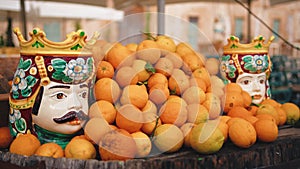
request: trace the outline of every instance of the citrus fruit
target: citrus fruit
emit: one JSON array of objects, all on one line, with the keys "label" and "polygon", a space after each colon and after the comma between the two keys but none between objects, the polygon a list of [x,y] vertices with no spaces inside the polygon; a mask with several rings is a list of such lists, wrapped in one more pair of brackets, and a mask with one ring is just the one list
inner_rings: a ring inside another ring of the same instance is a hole
[{"label": "citrus fruit", "polygon": [[292,125],[294,125],[298,120],[299,122],[300,111],[299,113],[299,108],[296,104],[288,102],[283,104],[282,103],[281,107],[285,112],[287,116],[287,120],[286,123]]},{"label": "citrus fruit", "polygon": [[8,148],[11,143],[13,140],[13,136],[11,135],[9,127],[0,127],[0,148]]},{"label": "citrus fruit", "polygon": [[111,78],[114,76],[114,68],[109,62],[105,61],[100,61],[102,62],[99,62],[97,69],[96,75],[97,79],[104,78],[104,77]]},{"label": "citrus fruit", "polygon": [[58,158],[64,157],[64,151],[61,146],[60,147],[57,143],[51,142],[47,143],[42,144],[36,151],[35,154],[36,155],[49,157]]},{"label": "citrus fruit", "polygon": [[111,102],[109,102],[105,100],[98,100],[90,106],[89,113],[89,117],[92,118],[96,117],[103,118],[110,124],[112,124],[115,120],[116,114],[116,110]]},{"label": "citrus fruit", "polygon": [[187,107],[188,116],[187,121],[187,122],[195,124],[197,124],[205,122],[209,119],[209,113],[206,107],[200,104],[189,104]]},{"label": "citrus fruit", "polygon": [[191,147],[198,152],[204,154],[210,154],[214,153],[218,151],[222,148],[224,141],[224,136],[222,132],[218,127],[217,123],[211,122],[204,122],[206,123],[201,123],[193,127],[191,132],[190,141]]},{"label": "citrus fruit", "polygon": [[131,133],[131,135],[133,138],[136,144],[137,150],[136,157],[141,158],[141,157],[145,157],[149,155],[151,151],[152,147],[152,143],[149,137],[144,133],[140,131],[136,131],[138,132]]},{"label": "citrus fruit", "polygon": [[93,144],[89,141],[85,139],[81,138],[82,139],[72,139],[66,146],[64,152],[65,153],[65,157],[69,158],[84,159],[94,159],[96,156],[96,150]]},{"label": "citrus fruit", "polygon": [[154,133],[153,142],[158,149],[162,152],[166,152],[169,153],[178,151],[182,146],[184,142],[184,136],[181,130],[176,126],[172,124],[163,124],[159,126],[158,126],[155,131]]},{"label": "citrus fruit", "polygon": [[35,135],[28,133],[24,134],[21,134],[17,135],[17,136],[12,142],[10,146],[9,151],[12,153],[28,156],[29,156],[33,155],[40,146],[41,144],[37,137]]},{"label": "citrus fruit", "polygon": [[278,136],[278,126],[272,120],[264,119],[260,119],[256,121],[254,125],[257,135],[258,140],[265,142],[272,142],[276,140]]},{"label": "citrus fruit", "polygon": [[269,114],[273,116],[275,118],[277,126],[279,123],[279,116],[275,107],[274,107],[270,104],[261,104],[258,108],[256,115],[257,113],[257,115],[262,114]]},{"label": "citrus fruit", "polygon": [[230,140],[237,146],[243,148],[248,148],[255,144],[257,138],[255,129],[251,123],[241,118],[236,117],[229,120],[228,122],[232,121],[232,123],[230,124],[229,125],[228,133],[229,135]]},{"label": "citrus fruit", "polygon": [[97,80],[95,84],[94,91],[94,93],[96,100],[105,100],[110,102],[113,103],[119,99],[121,91],[119,86],[115,80],[108,78],[102,78],[98,80]]},{"label": "citrus fruit", "polygon": [[84,128],[84,132],[85,136],[87,136],[93,143],[97,144],[103,136],[105,134],[111,130],[111,128],[109,124],[105,119],[97,117],[93,117],[95,118],[91,118],[86,124]]},{"label": "citrus fruit", "polygon": [[131,135],[125,130],[121,129],[115,129],[105,134],[99,143],[99,151],[101,158],[101,160],[106,160],[104,161],[111,160],[122,160],[124,161],[128,159],[133,159],[135,156],[137,152],[137,147],[135,141]]},{"label": "citrus fruit", "polygon": [[180,129],[182,132],[184,136],[184,146],[187,147],[191,147],[190,140],[191,132],[192,128],[196,125],[193,123],[188,123],[190,122],[186,123],[180,127]]}]

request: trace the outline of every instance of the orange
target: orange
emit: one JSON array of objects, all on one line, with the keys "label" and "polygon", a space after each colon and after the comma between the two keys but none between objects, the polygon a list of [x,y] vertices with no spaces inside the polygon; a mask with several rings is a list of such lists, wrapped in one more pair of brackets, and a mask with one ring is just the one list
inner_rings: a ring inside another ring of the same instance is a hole
[{"label": "orange", "polygon": [[207,87],[205,81],[203,79],[199,78],[191,77],[189,80],[190,86],[197,86],[200,87],[205,93],[207,91]]},{"label": "orange", "polygon": [[187,88],[183,93],[181,97],[188,103],[186,104],[194,104],[199,103],[199,104],[203,103],[206,99],[206,95],[204,91],[199,87],[195,86],[190,86],[192,87]]},{"label": "orange", "polygon": [[257,135],[257,137],[260,141],[267,142],[272,142],[276,140],[278,136],[278,126],[273,121],[265,119],[259,119],[259,120],[254,123],[256,124],[254,124]]},{"label": "orange", "polygon": [[155,131],[154,133],[153,142],[158,149],[162,152],[165,152],[170,153],[178,151],[183,145],[184,141],[184,136],[181,130],[176,126],[172,124],[163,124],[159,126],[158,126]]},{"label": "orange", "polygon": [[[144,68],[150,64],[147,64],[147,62],[143,60],[141,60],[137,59],[139,60],[134,60],[133,63],[132,68],[136,71],[138,78],[138,82],[143,82],[148,80],[152,72],[147,70],[148,69]],[[152,68],[152,65],[151,66]]]},{"label": "orange", "polygon": [[222,148],[224,141],[224,136],[218,125],[215,121],[209,121],[207,122],[198,124],[192,128],[190,139],[191,147],[198,152],[202,154],[212,154],[217,152]]},{"label": "orange", "polygon": [[222,115],[221,117],[220,115],[220,121],[225,122],[223,123],[227,123],[228,120],[232,118],[231,117],[226,115]]},{"label": "orange", "polygon": [[251,115],[253,114],[244,107],[242,106],[236,106],[232,108],[231,108],[227,114],[228,116],[233,117],[237,117],[244,118],[244,119],[249,116],[253,116]]},{"label": "orange", "polygon": [[181,57],[176,53],[175,53],[170,52],[166,54],[165,57],[166,58],[170,60],[173,64],[174,69],[177,68],[175,69],[180,69],[182,67],[183,63],[183,61]]},{"label": "orange", "polygon": [[209,119],[209,113],[206,107],[200,104],[189,104],[187,107],[188,116],[187,121],[187,122],[195,124],[197,124],[205,122]]},{"label": "orange", "polygon": [[274,107],[270,104],[260,104],[260,106],[259,106],[257,111],[257,115],[262,114],[269,114],[273,116],[275,118],[277,126],[279,123],[279,119],[280,121],[278,113],[275,107]]},{"label": "orange", "polygon": [[64,151],[61,146],[60,147],[57,143],[51,142],[43,144],[36,150],[35,155],[50,157],[57,158],[65,157],[64,156]]},{"label": "orange", "polygon": [[94,143],[97,144],[104,135],[111,130],[111,128],[107,121],[102,118],[94,117],[95,118],[91,118],[86,124],[84,128],[84,135],[88,138]]},{"label": "orange", "polygon": [[243,91],[241,87],[241,86],[236,83],[228,83],[227,85],[226,83],[224,90],[226,93],[235,92],[241,93]]},{"label": "orange", "polygon": [[96,150],[93,144],[89,141],[85,139],[81,138],[82,139],[72,139],[66,146],[64,151],[66,159],[67,158],[85,159],[95,159],[96,155]]},{"label": "orange", "polygon": [[110,102],[113,103],[119,99],[121,91],[119,86],[116,81],[112,80],[114,79],[106,78],[102,78],[98,80],[97,80],[95,84],[94,91],[94,93],[96,100],[105,100]]},{"label": "orange", "polygon": [[136,52],[138,45],[135,43],[128,43],[130,44],[126,44],[125,47],[127,47],[130,51],[135,52]]},{"label": "orange", "polygon": [[176,49],[176,53],[178,53],[181,57],[187,55],[187,54],[191,54],[195,53],[191,46],[187,43],[181,42],[177,44]]},{"label": "orange", "polygon": [[155,67],[157,73],[161,73],[167,77],[169,77],[170,76],[172,72],[174,67],[172,61],[166,58],[160,58],[156,63],[154,67]]},{"label": "orange", "polygon": [[143,123],[143,126],[142,126],[141,130],[148,135],[151,135],[156,128],[162,124],[160,118],[158,118],[150,122]]},{"label": "orange", "polygon": [[252,114],[253,115],[255,116],[257,112],[258,108],[258,106],[254,105],[252,105],[247,108]]},{"label": "orange", "polygon": [[249,116],[244,117],[244,119],[251,123],[253,126],[254,124],[258,119],[256,116],[251,115]]},{"label": "orange", "polygon": [[109,124],[112,124],[115,120],[116,114],[116,110],[111,102],[109,102],[105,100],[98,100],[90,106],[89,113],[89,117],[92,118],[97,117],[101,117],[105,119]]},{"label": "orange", "polygon": [[[233,123],[229,125],[229,127],[228,131],[230,140],[237,146],[243,148],[248,148],[255,144],[257,138],[256,133],[256,131],[253,125],[249,122],[245,120],[240,118],[236,118],[236,119]],[[231,121],[230,119],[229,121]]]},{"label": "orange", "polygon": [[257,114],[255,117],[258,119],[262,119],[274,121],[272,122],[276,123],[276,119],[274,118],[275,117],[270,114]]},{"label": "orange", "polygon": [[285,112],[287,116],[287,120],[286,123],[292,125],[294,125],[298,120],[299,122],[300,117],[300,113],[299,108],[296,104],[289,102],[282,104],[281,107]]},{"label": "orange", "polygon": [[259,104],[269,104],[273,106],[273,107],[277,107],[276,108],[281,106],[282,105],[275,100],[270,98],[268,98],[264,100]]},{"label": "orange", "polygon": [[190,140],[191,132],[192,128],[196,125],[193,123],[186,123],[180,127],[180,129],[182,132],[184,136],[184,146],[187,147],[191,147]]},{"label": "orange", "polygon": [[13,140],[13,138],[10,132],[10,131],[9,127],[0,127],[0,148],[8,148],[11,143]]},{"label": "orange", "polygon": [[137,52],[137,58],[143,60],[152,64],[155,64],[157,62],[161,55],[161,50],[156,42],[152,40],[143,40],[139,45],[138,43]]},{"label": "orange", "polygon": [[206,107],[208,109],[209,113],[209,119],[214,119],[218,118],[221,114],[222,113],[221,108],[221,102],[219,98],[213,93],[206,93],[206,99],[203,103],[202,105]]},{"label": "orange", "polygon": [[139,158],[148,156],[150,154],[152,147],[152,143],[149,137],[144,133],[140,131],[136,131],[138,132],[131,133],[131,135],[133,138],[136,144],[137,149],[137,153],[135,153],[137,154],[134,156]]},{"label": "orange", "polygon": [[187,110],[185,105],[181,102],[177,101],[167,100],[160,109],[159,111],[159,115],[161,120],[163,124],[167,123],[168,124],[173,124],[177,126],[181,126],[182,125],[186,122],[187,118]]},{"label": "orange", "polygon": [[233,91],[229,92],[226,92],[224,96],[223,96],[224,112],[228,113],[230,109],[236,106],[244,106],[243,96],[242,96],[241,92]]},{"label": "orange", "polygon": [[143,123],[146,123],[151,122],[157,119],[158,118],[157,113],[157,107],[152,101],[148,100],[146,104],[141,110],[143,113],[143,119],[144,119]]},{"label": "orange", "polygon": [[175,94],[180,95],[190,86],[188,77],[186,75],[182,70],[178,69],[174,69],[171,76],[169,77],[168,84],[169,89],[171,94]]},{"label": "orange", "polygon": [[161,104],[165,102],[169,96],[170,94],[170,90],[169,92],[168,85],[166,84],[157,84],[153,86],[149,89],[149,99],[155,103],[156,104]]},{"label": "orange", "polygon": [[123,161],[134,158],[137,152],[137,147],[135,141],[131,135],[125,130],[121,129],[115,129],[117,130],[113,130],[106,134],[104,136],[99,143],[99,151],[101,158],[101,160],[107,161],[108,160],[121,160]]},{"label": "orange", "polygon": [[141,109],[146,105],[149,97],[147,91],[146,87],[143,85],[127,85],[123,90],[120,99],[120,101],[122,105],[127,104],[131,104]]},{"label": "orange", "polygon": [[211,86],[210,76],[208,72],[205,67],[200,67],[202,68],[198,68],[193,71],[192,76],[196,78],[200,78],[203,79],[206,84],[206,86]]},{"label": "orange", "polygon": [[185,68],[186,67],[185,69],[189,69],[187,70],[193,72],[193,71],[204,66],[202,62],[201,62],[199,57],[194,53],[192,54],[188,54],[182,57],[184,64]]},{"label": "orange", "polygon": [[[211,82],[211,86],[214,88],[219,88],[224,89],[225,85],[222,79],[216,75],[211,75],[210,78]],[[207,69],[207,66],[206,67]]]},{"label": "orange", "polygon": [[214,58],[208,58],[205,63],[205,66],[210,75],[217,75],[219,72],[220,63],[218,59]]},{"label": "orange", "polygon": [[229,127],[227,123],[220,120],[219,124],[218,122],[218,127],[221,131],[222,132],[224,137],[224,141],[227,141],[228,137],[228,131]]},{"label": "orange", "polygon": [[123,129],[130,133],[136,132],[140,130],[143,124],[144,119],[143,118],[143,113],[138,108],[131,104],[126,104],[117,109],[116,124],[120,129]]},{"label": "orange", "polygon": [[149,87],[147,88],[150,88],[155,85],[158,84],[167,84],[168,82],[168,81],[167,77],[160,73],[156,73],[152,75],[151,75],[148,80],[147,86]]},{"label": "orange", "polygon": [[285,124],[287,120],[287,115],[284,110],[280,107],[278,107],[277,110],[277,112],[279,116],[279,124],[277,125],[281,126]]},{"label": "orange", "polygon": [[128,85],[133,85],[137,84],[139,78],[138,76],[138,72],[133,68],[128,66],[124,66],[117,70],[117,72],[115,78],[116,82],[118,83],[121,88],[122,88]]},{"label": "orange", "polygon": [[163,35],[160,35],[156,37],[156,40],[155,40],[159,47],[160,48],[164,50],[166,50],[170,52],[175,52],[176,50],[176,45],[173,39],[167,36]]},{"label": "orange", "polygon": [[9,149],[10,153],[13,153],[22,155],[29,156],[33,155],[40,146],[41,144],[37,137],[35,135],[28,133],[24,134],[21,134],[17,135],[17,136],[12,142]]},{"label": "orange", "polygon": [[[134,59],[131,51],[120,43],[117,43],[113,45],[107,53],[106,57],[106,61],[110,62],[112,66],[116,69],[121,65],[132,65],[130,64]],[[130,63],[127,63],[128,62]]]},{"label": "orange", "polygon": [[241,92],[243,98],[244,106],[245,107],[249,107],[250,106],[252,102],[252,98],[248,92],[244,91]]},{"label": "orange", "polygon": [[114,68],[109,62],[105,61],[101,61],[98,65],[96,75],[97,79],[104,78],[104,77],[111,78],[114,76]]}]

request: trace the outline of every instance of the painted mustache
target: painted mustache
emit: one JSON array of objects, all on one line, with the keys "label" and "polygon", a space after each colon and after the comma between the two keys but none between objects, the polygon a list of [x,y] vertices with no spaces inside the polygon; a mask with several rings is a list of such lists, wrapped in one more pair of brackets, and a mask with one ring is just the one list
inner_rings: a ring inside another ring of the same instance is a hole
[{"label": "painted mustache", "polygon": [[58,118],[54,118],[53,121],[59,124],[60,124],[72,121],[77,119],[80,120],[85,121],[83,120],[88,120],[89,117],[85,114],[84,113],[83,111],[75,112],[77,111],[71,111],[69,112],[63,116]]}]

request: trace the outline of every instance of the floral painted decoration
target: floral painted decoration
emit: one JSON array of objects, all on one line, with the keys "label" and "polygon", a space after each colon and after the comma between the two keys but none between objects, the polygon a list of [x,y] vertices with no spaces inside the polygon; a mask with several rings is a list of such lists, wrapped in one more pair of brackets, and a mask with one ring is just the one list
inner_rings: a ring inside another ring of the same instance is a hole
[{"label": "floral painted decoration", "polygon": [[86,61],[82,58],[73,59],[68,62],[65,60],[58,58],[57,59],[53,59],[52,58],[51,63],[55,71],[52,75],[52,78],[56,80],[62,81],[64,83],[72,83],[77,84],[82,82],[86,80],[92,75],[93,71],[93,60],[89,57]]}]

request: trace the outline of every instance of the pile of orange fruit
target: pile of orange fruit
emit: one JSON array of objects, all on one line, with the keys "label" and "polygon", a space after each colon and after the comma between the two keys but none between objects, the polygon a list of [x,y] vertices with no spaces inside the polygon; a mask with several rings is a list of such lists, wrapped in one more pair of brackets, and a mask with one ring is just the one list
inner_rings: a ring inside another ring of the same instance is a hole
[{"label": "pile of orange fruit", "polygon": [[[220,150],[226,141],[231,141],[237,146],[243,148],[249,148],[259,140],[263,142],[274,142],[278,136],[278,126],[286,124],[293,124],[299,120],[300,113],[298,106],[292,103],[281,104],[271,99],[267,99],[259,105],[253,105],[251,96],[235,83],[224,84],[222,79],[218,77],[219,67],[219,60],[214,58],[205,58],[202,54],[195,51],[186,43],[180,42],[176,43],[173,39],[167,36],[162,35],[143,40],[139,43],[132,43],[124,45],[120,43],[110,45],[103,58],[97,64],[96,80],[94,90],[95,101],[89,109],[89,118],[84,128],[84,135],[78,136],[71,140],[64,150],[60,149],[54,144],[41,145],[37,142],[28,150],[29,154],[23,152],[19,154],[29,155],[33,154],[56,157],[62,157],[86,159],[94,159],[98,152],[102,160],[123,160],[146,157],[154,154],[153,149],[161,153],[171,153],[179,151],[183,147],[190,147],[199,153],[211,154]],[[20,153],[15,151],[15,141],[21,139],[17,137],[11,144],[10,149],[11,153]]]}]

